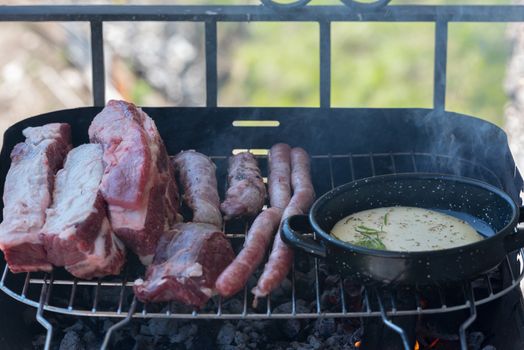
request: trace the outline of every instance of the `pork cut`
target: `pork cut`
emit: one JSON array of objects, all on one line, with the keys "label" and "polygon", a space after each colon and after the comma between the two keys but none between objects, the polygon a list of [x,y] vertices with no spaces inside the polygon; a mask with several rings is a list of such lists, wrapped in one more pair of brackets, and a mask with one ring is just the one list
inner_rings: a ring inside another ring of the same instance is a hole
[{"label": "pork cut", "polygon": [[200,307],[204,305],[215,292],[214,287],[216,279],[234,258],[234,253],[229,241],[215,226],[201,223],[180,223],[175,225],[173,230],[167,231],[161,238],[155,256],[153,264],[148,267],[144,280],[140,279],[136,280],[134,286],[134,291],[138,299],[144,302],[162,302],[174,300],[189,305]]},{"label": "pork cut", "polygon": [[204,154],[191,150],[179,152],[173,159],[176,173],[183,190],[183,197],[184,201],[193,212],[192,222],[211,224],[218,228],[222,228],[222,215],[220,211],[220,201],[217,188],[216,167],[212,160]]},{"label": "pork cut", "polygon": [[5,180],[3,199],[4,203],[3,216],[3,221],[0,225],[0,247],[12,272],[51,271],[52,265],[47,261],[45,252],[39,236],[40,231],[45,221],[45,210],[51,204],[55,172],[62,167],[64,158],[71,147],[71,133],[69,124],[53,123],[38,127],[30,127],[23,130],[23,134],[26,138],[25,142],[17,144],[11,152],[11,165]]},{"label": "pork cut", "polygon": [[52,206],[47,209],[46,221],[41,234],[49,262],[56,266],[64,266],[70,273],[79,278],[89,279],[119,273],[125,261],[125,251],[122,243],[113,234],[107,215],[105,202],[99,190],[99,186],[104,172],[103,155],[102,145],[96,144],[85,144],[71,150],[67,156],[64,166],[56,175]]},{"label": "pork cut", "polygon": [[91,142],[102,144],[104,149],[104,161],[106,166],[100,187],[101,192],[108,204],[110,221],[116,234],[146,265],[151,263],[158,240],[161,234],[178,219],[178,190],[175,183],[173,166],[169,161],[166,149],[153,120],[144,112],[133,104],[122,101],[110,100],[107,105],[94,119],[89,128],[89,135]]},{"label": "pork cut", "polygon": [[220,207],[227,220],[243,216],[250,217],[255,217],[263,208],[266,197],[266,190],[256,158],[249,152],[242,152],[229,158],[228,179],[229,187],[226,193],[226,198]]}]

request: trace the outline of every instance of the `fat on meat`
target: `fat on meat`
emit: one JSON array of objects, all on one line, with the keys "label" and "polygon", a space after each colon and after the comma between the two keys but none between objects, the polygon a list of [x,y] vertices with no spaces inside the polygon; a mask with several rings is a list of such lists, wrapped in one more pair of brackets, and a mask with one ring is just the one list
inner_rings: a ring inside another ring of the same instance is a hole
[{"label": "fat on meat", "polygon": [[191,306],[202,307],[215,293],[214,288],[217,277],[234,258],[234,253],[229,241],[215,226],[201,223],[180,223],[175,225],[173,229],[164,233],[160,240],[153,263],[147,269],[145,279],[137,279],[134,283],[134,292],[138,299],[144,302],[156,302],[177,301]]},{"label": "fat on meat", "polygon": [[225,216],[226,220],[243,216],[248,217],[254,217],[261,211],[264,205],[266,197],[266,190],[256,158],[250,152],[242,152],[229,158],[228,179],[229,188],[226,193],[226,198],[220,207]]},{"label": "fat on meat", "polygon": [[3,199],[4,204],[3,213],[3,220],[0,226],[0,246],[11,272],[51,271],[52,266],[48,261],[39,234],[45,220],[45,210],[51,205],[55,173],[62,167],[63,161],[66,155],[71,148],[71,134],[70,125],[63,123],[52,123],[38,127],[30,127],[23,130],[23,134],[26,138],[25,142],[17,144],[11,152],[11,165],[5,180]]},{"label": "fat on meat", "polygon": [[49,262],[56,266],[64,266],[70,273],[79,278],[89,279],[119,273],[125,261],[125,250],[119,239],[115,237],[109,222],[107,215],[105,202],[99,190],[99,186],[104,172],[103,155],[102,145],[96,144],[84,144],[73,149],[68,154],[63,168],[56,174],[53,198],[53,204],[46,212],[46,221],[41,234]]},{"label": "fat on meat", "polygon": [[154,122],[147,114],[133,104],[122,101],[110,100],[107,105],[93,120],[89,128],[90,142],[102,144],[104,149],[104,161],[106,165],[100,188],[101,193],[108,204],[111,225],[115,233],[129,249],[135,253],[145,265],[151,263],[158,241],[162,233],[179,219],[178,211],[179,207],[178,191],[174,177],[174,169],[168,158],[166,149]]},{"label": "fat on meat", "polygon": [[174,158],[173,156],[173,161],[179,182],[183,189],[183,200],[193,212],[192,222],[201,223],[207,223],[213,225],[218,228],[222,228],[222,215],[220,211],[220,201],[218,193],[216,175],[216,166],[210,158],[203,154],[192,150],[179,152]]}]

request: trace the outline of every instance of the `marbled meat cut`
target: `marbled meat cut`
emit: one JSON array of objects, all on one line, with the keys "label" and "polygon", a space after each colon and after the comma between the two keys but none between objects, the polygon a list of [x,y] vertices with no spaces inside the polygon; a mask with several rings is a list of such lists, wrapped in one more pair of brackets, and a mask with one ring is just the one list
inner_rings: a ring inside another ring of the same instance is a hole
[{"label": "marbled meat cut", "polygon": [[55,172],[62,166],[65,157],[71,147],[71,133],[69,124],[54,123],[38,127],[31,127],[24,129],[23,134],[26,138],[25,142],[17,144],[11,152],[11,165],[5,181],[3,199],[4,203],[3,216],[3,221],[0,225],[0,247],[12,272],[48,271],[52,270],[52,265],[47,261],[46,254],[39,236],[40,231],[45,221],[45,210],[51,204]]},{"label": "marbled meat cut", "polygon": [[249,217],[254,217],[262,210],[266,197],[266,190],[257,161],[251,153],[247,152],[243,152],[229,158],[228,181],[229,187],[226,193],[226,198],[220,207],[225,216],[225,220],[244,216]]},{"label": "marbled meat cut", "polygon": [[220,201],[217,188],[216,171],[216,166],[210,158],[203,154],[192,150],[179,152],[173,159],[176,174],[183,189],[183,197],[184,201],[193,212],[192,222],[201,223],[208,223],[220,229],[222,225],[222,215],[220,211]]},{"label": "marbled meat cut", "polygon": [[135,281],[134,291],[138,299],[144,302],[155,302],[176,301],[189,305],[199,307],[203,306],[214,293],[214,287],[217,277],[234,258],[234,252],[227,238],[213,225],[198,223],[181,223],[175,225],[173,230],[167,231],[160,239],[153,263],[147,268],[145,280],[139,279]]},{"label": "marbled meat cut", "polygon": [[85,144],[71,150],[67,156],[64,166],[56,175],[53,197],[53,205],[47,209],[47,217],[41,235],[49,262],[56,266],[64,266],[70,273],[79,278],[89,279],[119,273],[125,260],[125,251],[122,243],[113,234],[106,212],[106,205],[99,189],[104,170],[102,145],[97,144]]},{"label": "marbled meat cut", "polygon": [[107,105],[94,119],[89,128],[89,135],[91,142],[103,144],[104,150],[104,161],[106,166],[100,187],[101,192],[108,204],[111,224],[116,234],[146,265],[151,262],[160,235],[178,219],[178,191],[174,178],[174,169],[168,158],[165,146],[152,119],[139,108],[128,102],[111,100]]}]

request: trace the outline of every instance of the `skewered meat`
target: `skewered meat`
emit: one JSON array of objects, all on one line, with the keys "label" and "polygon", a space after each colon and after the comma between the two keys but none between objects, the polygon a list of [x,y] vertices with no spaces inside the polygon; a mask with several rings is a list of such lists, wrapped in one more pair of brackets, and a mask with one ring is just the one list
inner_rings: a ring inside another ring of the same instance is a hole
[{"label": "skewered meat", "polygon": [[228,240],[222,232],[218,231],[216,227],[212,225],[199,223],[181,223],[175,225],[173,230],[166,232],[160,239],[153,263],[147,268],[145,280],[139,279],[135,281],[134,291],[139,301],[158,302],[175,300],[185,304],[199,307],[205,304],[214,293],[214,286],[217,277],[234,258],[234,253]]},{"label": "skewered meat", "polygon": [[193,210],[193,215],[192,222],[199,223],[208,223],[220,229],[222,225],[222,216],[219,208],[220,202],[217,188],[216,171],[216,167],[210,158],[200,153],[193,150],[179,152],[173,159],[176,173],[183,188],[183,198],[188,207]]},{"label": "skewered meat", "polygon": [[178,192],[174,178],[174,170],[168,159],[167,153],[154,122],[148,115],[134,105],[123,101],[112,100],[94,119],[89,128],[90,142],[101,143],[104,148],[104,161],[106,165],[100,188],[101,192],[108,204],[111,224],[116,234],[147,266],[151,261],[159,238],[163,231],[177,220],[178,204]]},{"label": "skewered meat", "polygon": [[[307,214],[315,198],[315,194],[311,179],[310,170],[310,160],[306,151],[301,148],[293,148],[291,152],[291,180],[294,193],[282,216],[282,219],[295,215],[302,214]],[[252,292],[257,297],[263,297],[280,285],[291,269],[294,254],[293,250],[284,243],[278,233],[275,238],[271,254],[257,285]]]},{"label": "skewered meat", "polygon": [[266,193],[266,189],[259,169],[255,158],[250,152],[243,152],[229,158],[228,180],[229,186],[226,194],[226,198],[220,207],[225,216],[226,220],[233,218],[244,216],[253,217],[261,211],[265,201]]},{"label": "skewered meat", "polygon": [[26,138],[25,142],[16,145],[11,154],[11,165],[6,178],[3,199],[4,203],[3,216],[3,221],[0,225],[0,247],[12,272],[23,272],[43,270],[49,271],[53,268],[46,258],[46,254],[39,236],[40,231],[45,221],[45,210],[51,204],[55,172],[62,167],[63,160],[71,147],[70,125],[66,124],[53,123],[38,127],[31,127],[24,129],[23,133]]},{"label": "skewered meat", "polygon": [[224,297],[229,297],[240,291],[244,286],[249,278],[262,261],[273,236],[278,229],[282,213],[281,209],[275,208],[268,208],[258,215],[251,226],[248,233],[243,247],[241,251],[234,260],[222,273],[217,280],[216,287],[218,293]]},{"label": "skewered meat", "polygon": [[63,266],[76,277],[89,279],[95,277],[100,277],[111,274],[118,274],[123,266],[125,254],[123,245],[113,234],[106,212],[106,205],[99,191],[99,187],[104,171],[102,146],[97,144],[85,144],[71,150],[67,156],[64,167],[56,174],[53,205],[47,211],[47,216],[41,235],[49,262],[56,266]]}]

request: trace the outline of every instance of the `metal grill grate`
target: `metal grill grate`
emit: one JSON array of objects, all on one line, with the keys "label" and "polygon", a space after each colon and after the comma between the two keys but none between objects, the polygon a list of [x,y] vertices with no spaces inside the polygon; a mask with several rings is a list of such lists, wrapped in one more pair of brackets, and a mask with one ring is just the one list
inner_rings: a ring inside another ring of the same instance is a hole
[{"label": "metal grill grate", "polygon": [[[454,289],[434,287],[431,291],[439,299],[431,305],[426,304],[419,291],[414,290],[403,296],[403,300],[411,298],[413,307],[400,307],[395,293],[359,287],[358,308],[349,301],[344,281],[339,279],[336,286],[337,305],[323,306],[322,296],[326,289],[321,262],[298,254],[289,279],[291,283],[285,298],[292,305],[289,312],[278,312],[272,305],[273,298],[267,297],[264,305],[254,309],[251,305],[251,295],[247,287],[234,298],[241,301],[241,311],[231,311],[221,297],[215,297],[200,311],[187,308],[173,302],[168,304],[142,304],[133,297],[132,287],[134,279],[140,276],[133,264],[127,264],[127,270],[119,276],[90,281],[73,278],[62,270],[56,269],[51,273],[27,273],[22,283],[6,267],[0,281],[0,289],[15,299],[39,309],[39,322],[50,327],[43,317],[43,311],[82,316],[125,318],[110,329],[108,334],[127,323],[131,318],[214,319],[277,319],[331,317],[335,318],[380,317],[386,320],[391,316],[435,314],[470,309],[473,316],[475,307],[499,298],[518,286],[523,277],[521,251],[518,255],[520,269],[516,269],[515,255],[508,255],[498,268],[481,276],[473,281],[466,281]],[[465,173],[474,173],[496,183],[497,179],[493,172],[483,166],[466,160],[425,153],[392,153],[336,155],[318,155],[312,157],[313,180],[319,193],[355,179],[389,173],[423,171],[428,165],[442,173],[453,173],[453,166],[460,165]],[[308,258],[314,280],[314,291],[305,302],[313,306],[306,312],[297,307],[297,301],[304,298],[297,289],[297,278],[299,261],[303,264]],[[248,229],[247,223],[228,224],[223,229],[234,243],[241,243]],[[225,165],[226,156],[214,157],[219,173]],[[378,296],[378,304],[370,299]]]}]

